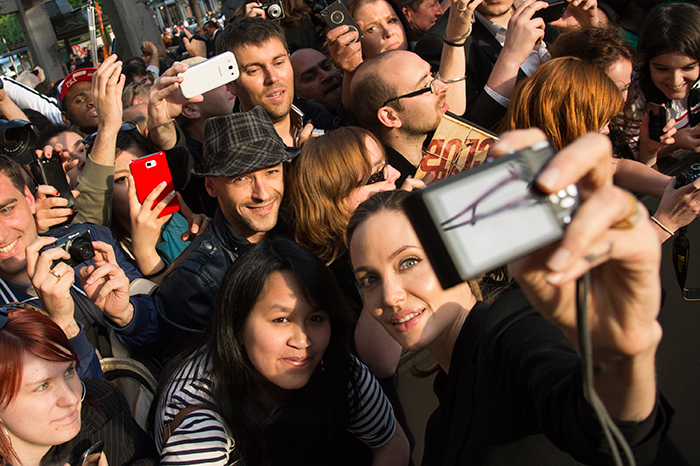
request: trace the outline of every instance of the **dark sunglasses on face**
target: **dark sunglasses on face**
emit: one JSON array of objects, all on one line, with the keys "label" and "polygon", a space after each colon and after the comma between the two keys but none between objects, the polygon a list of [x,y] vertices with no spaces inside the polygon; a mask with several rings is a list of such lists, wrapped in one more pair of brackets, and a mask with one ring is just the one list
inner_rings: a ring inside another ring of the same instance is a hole
[{"label": "dark sunglasses on face", "polygon": [[383,165],[375,172],[370,176],[364,186],[374,184],[380,182],[386,181],[387,178],[386,175],[388,163],[386,160]]}]

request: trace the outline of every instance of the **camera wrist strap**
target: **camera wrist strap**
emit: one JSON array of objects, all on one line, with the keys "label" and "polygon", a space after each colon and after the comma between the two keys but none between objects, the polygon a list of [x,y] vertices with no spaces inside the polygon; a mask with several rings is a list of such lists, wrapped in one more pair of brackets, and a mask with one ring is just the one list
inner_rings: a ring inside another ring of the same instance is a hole
[{"label": "camera wrist strap", "polygon": [[686,236],[687,226],[679,229],[676,233],[673,243],[673,265],[677,280],[684,300],[689,301],[700,301],[700,288],[695,288],[689,289],[685,287],[686,283],[689,265],[690,253],[690,241]]},{"label": "camera wrist strap", "polygon": [[[608,444],[615,466],[636,466],[635,458],[627,441],[609,414],[603,402],[599,397],[594,387],[593,351],[589,323],[588,311],[590,286],[590,272],[586,272],[576,283],[576,304],[577,329],[581,359],[581,366],[584,394],[599,422]],[[626,463],[622,462],[624,457]]]}]

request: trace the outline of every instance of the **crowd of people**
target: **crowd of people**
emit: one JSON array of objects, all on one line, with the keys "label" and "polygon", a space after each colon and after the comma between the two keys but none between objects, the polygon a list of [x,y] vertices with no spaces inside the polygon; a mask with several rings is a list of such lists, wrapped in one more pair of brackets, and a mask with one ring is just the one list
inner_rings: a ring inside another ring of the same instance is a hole
[{"label": "crowd of people", "polygon": [[[638,28],[624,28],[626,6],[571,0],[563,16],[547,24],[537,13],[550,5],[539,0],[348,0],[347,6],[360,31],[345,25],[327,30],[315,2],[281,0],[286,17],[272,21],[261,3],[243,4],[224,26],[213,16],[202,28],[165,29],[162,46],[144,41],[141,56],[123,60],[113,53],[95,67],[77,68],[53,85],[33,86],[2,77],[0,115],[32,124],[21,153],[5,142],[0,167],[0,463],[9,465],[78,464],[83,453],[100,440],[104,446],[98,464],[411,465],[412,436],[392,380],[403,352],[426,349],[435,360],[437,408],[426,422],[423,464],[615,464],[612,448],[599,422],[596,399],[603,403],[639,465],[654,463],[674,412],[656,384],[655,355],[663,332],[659,323],[661,244],[700,215],[700,178],[680,187],[656,165],[663,157],[693,157],[700,149],[700,8],[690,3],[668,3],[646,8]],[[433,175],[419,177],[428,142],[447,113],[499,135],[489,154],[498,157],[548,141],[557,153],[533,181],[542,193],[554,196],[578,185],[579,202],[562,239],[483,276],[444,290],[438,279],[440,263],[432,263],[403,207],[409,193],[431,186]],[[138,423],[131,414],[133,399],[105,379],[100,360],[117,354],[144,363],[159,379],[147,423]],[[179,89],[185,70],[225,51],[235,54],[239,78],[195,97],[185,98]],[[161,151],[172,176],[147,193],[138,192],[131,164]],[[576,316],[581,294],[588,302],[595,397],[587,390]],[[35,160],[59,160],[74,199],[43,181]],[[77,258],[70,248],[87,235],[91,258]],[[650,217],[637,194],[660,197],[659,208]],[[588,272],[590,285],[581,292],[576,281]],[[163,215],[173,201],[179,211]]]}]

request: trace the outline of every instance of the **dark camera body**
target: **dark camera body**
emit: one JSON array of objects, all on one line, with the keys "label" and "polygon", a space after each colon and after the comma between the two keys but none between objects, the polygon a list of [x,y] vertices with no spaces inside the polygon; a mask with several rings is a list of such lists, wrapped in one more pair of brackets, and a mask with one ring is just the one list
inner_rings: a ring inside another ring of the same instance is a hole
[{"label": "dark camera body", "polygon": [[534,180],[556,152],[549,142],[543,141],[522,150],[483,164],[411,193],[404,202],[405,210],[443,288],[446,289],[499,267],[560,239],[579,202],[576,186],[572,185],[557,193],[545,195],[533,185]]},{"label": "dark camera body", "polygon": [[543,9],[537,11],[531,16],[534,18],[541,17],[545,23],[549,23],[560,19],[563,15],[569,3],[563,0],[548,0],[549,6]]},{"label": "dark camera body", "polygon": [[55,243],[46,246],[40,250],[40,254],[47,250],[55,248],[62,248],[70,254],[70,259],[64,260],[64,259],[53,261],[52,268],[60,262],[64,262],[70,266],[74,267],[94,257],[95,255],[89,230],[86,226],[81,226],[75,231],[57,239]]},{"label": "dark camera body", "polygon": [[700,177],[700,163],[693,163],[691,166],[682,172],[676,177],[676,181],[675,188],[677,189],[687,185],[693,182]]},{"label": "dark camera body", "polygon": [[358,38],[353,42],[360,42],[363,38],[363,34],[353,17],[350,14],[342,1],[338,0],[327,7],[320,13],[330,29],[333,29],[345,25],[349,26],[350,31],[358,31]]},{"label": "dark camera body", "polygon": [[10,159],[22,165],[28,165],[34,161],[35,157],[34,152],[37,140],[37,136],[32,127],[31,123],[21,120],[14,120],[8,121],[0,118],[0,150]]},{"label": "dark camera body", "polygon": [[261,9],[265,12],[266,18],[272,20],[277,20],[285,18],[285,14],[280,0],[275,2],[272,2],[261,6]]},{"label": "dark camera body", "polygon": [[649,126],[649,136],[651,140],[661,142],[661,136],[664,134],[663,129],[668,120],[668,111],[665,106],[649,102],[648,104],[650,117]]}]

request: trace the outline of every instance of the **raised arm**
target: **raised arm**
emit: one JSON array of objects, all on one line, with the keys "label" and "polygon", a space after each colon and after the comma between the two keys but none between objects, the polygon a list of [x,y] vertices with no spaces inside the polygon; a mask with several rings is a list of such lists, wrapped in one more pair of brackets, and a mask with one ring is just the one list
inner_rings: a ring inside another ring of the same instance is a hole
[{"label": "raised arm", "polygon": [[466,57],[464,51],[464,45],[471,32],[474,10],[483,0],[452,0],[444,36],[444,44],[442,50],[439,73],[440,77],[448,84],[447,101],[451,112],[461,116],[466,110],[466,87],[461,79],[466,76]]},{"label": "raised arm", "polygon": [[[657,318],[659,312],[661,292],[659,273],[661,252],[658,240],[645,208],[630,194],[612,185],[610,142],[603,136],[590,133],[559,152],[537,179],[538,186],[546,193],[556,192],[572,183],[577,183],[583,200],[562,241],[523,258],[508,266],[536,310],[557,327],[578,347],[576,316],[576,278],[591,270],[591,289],[589,299],[589,319],[593,348],[595,389],[607,408],[612,418],[618,421],[642,421],[651,414],[656,403],[655,354],[663,332]],[[526,130],[521,132],[506,133],[493,149],[496,153],[526,146],[545,137],[539,130]]]}]

